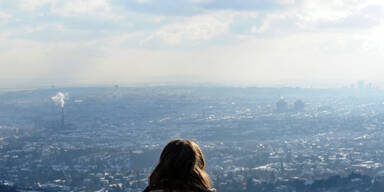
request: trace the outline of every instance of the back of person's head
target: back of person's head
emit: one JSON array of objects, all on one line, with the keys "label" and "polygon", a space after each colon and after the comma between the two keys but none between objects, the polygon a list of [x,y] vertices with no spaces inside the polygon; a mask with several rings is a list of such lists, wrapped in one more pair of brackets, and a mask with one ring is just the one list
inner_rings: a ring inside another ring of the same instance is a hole
[{"label": "back of person's head", "polygon": [[152,172],[149,177],[149,188],[156,189],[161,189],[165,191],[170,191],[174,190],[181,191],[206,191],[211,188],[211,182],[209,177],[205,170],[205,160],[201,150],[195,142],[185,139],[176,139],[169,142],[165,147],[162,152],[158,163]]}]

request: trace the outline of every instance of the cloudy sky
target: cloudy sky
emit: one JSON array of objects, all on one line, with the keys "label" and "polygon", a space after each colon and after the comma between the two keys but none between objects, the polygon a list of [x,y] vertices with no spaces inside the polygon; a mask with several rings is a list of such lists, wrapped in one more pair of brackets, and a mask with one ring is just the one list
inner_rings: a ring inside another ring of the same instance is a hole
[{"label": "cloudy sky", "polygon": [[27,85],[61,85],[80,84],[172,82],[183,83],[198,82],[256,84],[260,85],[294,83],[309,85],[315,82],[324,82],[349,83],[362,79],[375,82],[384,81],[384,1],[380,0],[190,0],[21,0],[0,0],[0,87]]}]

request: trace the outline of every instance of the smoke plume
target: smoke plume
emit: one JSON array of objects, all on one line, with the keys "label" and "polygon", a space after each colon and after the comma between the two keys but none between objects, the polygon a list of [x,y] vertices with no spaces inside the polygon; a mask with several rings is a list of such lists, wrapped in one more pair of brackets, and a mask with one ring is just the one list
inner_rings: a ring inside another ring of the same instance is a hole
[{"label": "smoke plume", "polygon": [[67,95],[63,94],[65,93],[59,92],[54,96],[50,98],[57,104],[58,105],[59,105],[63,108],[64,108],[65,100],[65,96]]}]

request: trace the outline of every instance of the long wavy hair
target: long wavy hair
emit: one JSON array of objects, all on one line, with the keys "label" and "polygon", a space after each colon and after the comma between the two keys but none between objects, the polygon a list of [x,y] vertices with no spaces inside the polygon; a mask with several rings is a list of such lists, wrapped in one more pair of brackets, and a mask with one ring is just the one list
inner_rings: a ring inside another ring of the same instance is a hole
[{"label": "long wavy hair", "polygon": [[167,144],[161,153],[159,161],[156,166],[150,174],[149,177],[148,187],[143,191],[145,192],[156,189],[161,189],[164,191],[180,190],[195,191],[208,191],[211,187],[211,181],[208,175],[205,171],[205,160],[201,150],[195,142],[185,139],[174,139]]}]

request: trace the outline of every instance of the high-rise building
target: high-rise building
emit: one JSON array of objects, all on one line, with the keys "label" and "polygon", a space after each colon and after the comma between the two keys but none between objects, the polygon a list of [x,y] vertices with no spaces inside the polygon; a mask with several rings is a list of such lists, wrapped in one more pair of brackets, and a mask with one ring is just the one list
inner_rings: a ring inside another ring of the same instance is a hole
[{"label": "high-rise building", "polygon": [[288,104],[283,98],[279,98],[281,99],[276,103],[276,111],[279,112],[284,112],[288,111]]},{"label": "high-rise building", "polygon": [[305,107],[305,103],[300,99],[299,99],[295,101],[294,106],[294,110],[297,111],[303,111]]},{"label": "high-rise building", "polygon": [[357,82],[357,86],[360,90],[361,89],[365,88],[365,84],[364,80],[360,80]]}]

